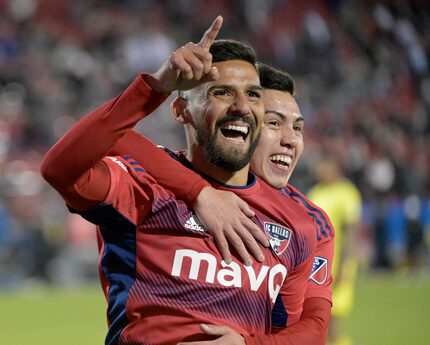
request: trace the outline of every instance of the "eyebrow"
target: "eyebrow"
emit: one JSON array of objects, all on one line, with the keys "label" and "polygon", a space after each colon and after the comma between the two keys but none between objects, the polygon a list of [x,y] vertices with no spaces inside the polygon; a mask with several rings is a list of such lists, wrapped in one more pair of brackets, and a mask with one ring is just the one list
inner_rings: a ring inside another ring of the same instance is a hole
[{"label": "eyebrow", "polygon": [[[285,120],[287,117],[286,115],[278,111],[272,110],[267,110],[266,109],[265,114],[274,114],[280,117]],[[294,122],[304,122],[304,117],[302,116],[300,116],[296,118]]]},{"label": "eyebrow", "polygon": [[[212,85],[212,86],[208,88],[208,92],[209,92],[215,89],[221,89],[234,90],[235,88],[234,86],[227,84],[222,84],[218,85]],[[249,84],[245,86],[246,91],[247,90],[259,91],[263,91],[265,89],[259,85],[251,84]]]},{"label": "eyebrow", "polygon": [[263,91],[264,89],[264,88],[258,85],[252,85],[248,88],[251,90]]}]

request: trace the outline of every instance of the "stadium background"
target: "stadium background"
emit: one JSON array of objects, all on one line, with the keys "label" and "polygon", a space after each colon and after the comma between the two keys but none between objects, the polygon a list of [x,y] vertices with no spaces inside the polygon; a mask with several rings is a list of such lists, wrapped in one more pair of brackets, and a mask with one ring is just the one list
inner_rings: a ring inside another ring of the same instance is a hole
[{"label": "stadium background", "polygon": [[[324,151],[333,152],[341,163],[345,173],[359,188],[364,197],[361,233],[357,243],[361,266],[356,308],[345,325],[361,344],[428,344],[430,340],[428,325],[430,321],[430,173],[430,5],[429,1],[313,0],[304,1],[290,0],[179,0],[173,1],[127,0],[0,0],[0,344],[58,344],[64,336],[73,344],[101,344],[104,333],[104,303],[97,287],[96,249],[94,233],[88,224],[67,214],[60,198],[41,179],[38,172],[41,156],[78,118],[97,105],[117,94],[141,70],[154,71],[170,52],[190,40],[196,41],[217,13],[225,17],[220,37],[246,41],[255,48],[261,60],[289,71],[297,82],[297,98],[305,119],[305,152],[292,182],[305,192],[313,183],[313,166]],[[182,130],[170,117],[167,103],[137,128],[158,143],[176,149],[185,146]]]}]

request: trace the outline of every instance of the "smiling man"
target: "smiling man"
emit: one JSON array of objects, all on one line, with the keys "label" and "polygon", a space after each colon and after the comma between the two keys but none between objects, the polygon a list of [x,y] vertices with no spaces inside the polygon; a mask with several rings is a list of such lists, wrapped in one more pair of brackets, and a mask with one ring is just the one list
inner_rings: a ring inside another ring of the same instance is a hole
[{"label": "smiling man", "polygon": [[[265,339],[271,332],[272,310],[279,300],[289,316],[285,323],[296,323],[301,317],[307,278],[312,267],[317,240],[314,234],[318,225],[301,209],[297,209],[294,201],[249,174],[249,159],[260,134],[264,116],[263,94],[255,64],[256,56],[251,48],[238,42],[227,40],[214,41],[223,20],[218,17],[197,44],[189,43],[175,51],[154,74],[140,74],[125,91],[84,117],[53,146],[43,160],[41,170],[44,177],[63,197],[70,210],[97,224],[100,243],[100,271],[102,287],[108,302],[107,314],[109,326],[105,344],[176,344],[180,342],[217,339],[222,343],[243,341],[242,335]],[[197,171],[216,188],[235,192],[248,203],[252,210],[253,229],[264,243],[266,232],[278,233],[282,248],[275,252],[265,246],[258,261],[252,260],[247,267],[236,254],[227,262],[222,259],[212,236],[196,223],[194,214],[184,201],[150,175],[130,155],[119,157],[106,156],[118,141],[174,91],[183,91],[183,97],[178,97],[172,107],[175,117],[184,125],[188,146],[187,155],[175,155],[175,159]],[[219,336],[201,332],[200,324],[224,324],[234,331]]]},{"label": "smiling man", "polygon": [[[256,69],[249,71],[249,62],[242,60],[234,60],[227,64],[217,65],[219,77],[215,83],[206,83],[185,92],[173,102],[172,108],[177,120],[185,126],[188,149],[186,159],[192,163],[194,168],[208,175],[218,174],[217,179],[227,184],[246,184],[249,162],[257,145],[261,133],[262,117],[252,116],[255,107],[262,114],[263,110],[262,95],[262,88],[259,84],[258,75],[255,81]],[[225,53],[217,52],[218,48],[215,44],[211,55],[218,57],[212,60],[215,64]],[[232,85],[231,80],[234,80],[237,85]],[[219,114],[225,114],[221,118]],[[235,54],[240,55],[238,50]]]},{"label": "smiling man", "polygon": [[279,82],[273,80],[277,75],[280,80],[283,75],[281,71],[277,71],[266,65],[260,64],[259,68],[260,72],[261,84],[266,86],[264,97],[265,113],[264,121],[265,125],[261,139],[251,162],[251,170],[275,188],[282,188],[286,186],[300,158],[304,148],[303,136],[304,120],[293,94],[294,84],[286,79],[283,86],[279,86],[280,90],[274,88]]},{"label": "smiling man", "polygon": [[[314,220],[317,225],[316,229],[311,229],[311,234],[316,237],[318,242],[312,269],[304,278],[307,284],[303,310],[300,320],[289,320],[289,309],[281,298],[276,303],[272,312],[272,335],[264,337],[245,336],[246,344],[293,344],[310,345],[325,344],[331,307],[331,290],[332,276],[331,271],[334,249],[334,234],[332,225],[326,213],[314,204],[288,182],[303,151],[304,145],[303,131],[304,127],[304,119],[294,97],[294,82],[288,74],[264,64],[258,64],[261,85],[265,88],[263,99],[265,106],[264,125],[260,140],[251,161],[251,170],[276,189]],[[168,187],[195,209],[197,215],[207,231],[212,234],[220,246],[227,238],[232,248],[241,251],[241,256],[245,261],[249,259],[241,239],[251,248],[252,243],[242,234],[235,236],[236,232],[243,230],[242,224],[236,220],[244,215],[240,210],[247,210],[247,205],[241,204],[232,193],[213,189],[208,182],[192,171],[179,164],[147,139],[131,130],[116,145],[113,150],[116,154],[132,154],[145,168],[151,174],[157,177],[160,183]],[[274,227],[270,227],[266,230],[273,252],[281,251],[285,241],[281,242],[279,236],[283,231]],[[227,327],[221,326],[203,327],[204,332],[219,336],[233,332]],[[223,256],[226,261],[230,260],[230,252],[223,250]],[[238,337],[232,344],[243,344]],[[254,256],[258,255],[258,251],[253,250]],[[294,283],[289,288],[294,289]]]}]

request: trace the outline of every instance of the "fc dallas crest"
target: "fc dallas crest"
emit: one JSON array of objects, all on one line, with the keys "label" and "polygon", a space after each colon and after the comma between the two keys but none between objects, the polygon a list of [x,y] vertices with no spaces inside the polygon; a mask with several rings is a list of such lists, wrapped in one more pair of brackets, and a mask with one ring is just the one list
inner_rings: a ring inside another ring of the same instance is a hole
[{"label": "fc dallas crest", "polygon": [[264,228],[266,232],[269,236],[269,241],[271,246],[273,250],[277,255],[281,255],[289,245],[292,231],[288,228],[274,223],[264,222]]}]

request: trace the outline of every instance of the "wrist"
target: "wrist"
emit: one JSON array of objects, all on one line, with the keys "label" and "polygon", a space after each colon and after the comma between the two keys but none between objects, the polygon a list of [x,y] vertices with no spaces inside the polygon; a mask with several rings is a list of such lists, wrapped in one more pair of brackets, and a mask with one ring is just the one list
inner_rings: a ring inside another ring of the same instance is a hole
[{"label": "wrist", "polygon": [[211,199],[212,191],[216,190],[215,189],[205,181],[203,179],[204,183],[199,183],[199,184],[195,186],[198,188],[195,188],[194,193],[195,197],[193,201],[193,208],[197,208],[198,204],[204,202],[207,198]]},{"label": "wrist", "polygon": [[161,77],[159,77],[159,72],[157,71],[156,73],[152,74],[145,74],[143,77],[144,81],[155,91],[161,94],[169,95],[172,91],[166,84],[167,83],[163,82]]}]

